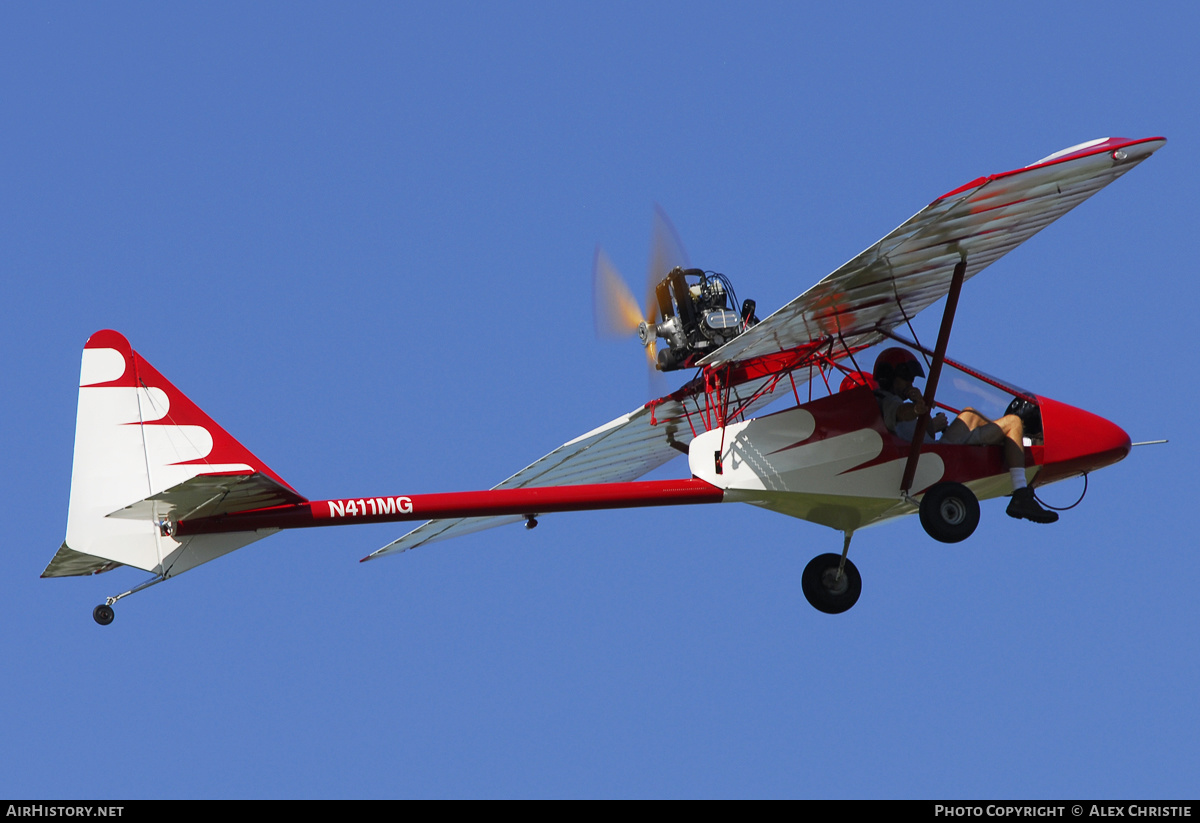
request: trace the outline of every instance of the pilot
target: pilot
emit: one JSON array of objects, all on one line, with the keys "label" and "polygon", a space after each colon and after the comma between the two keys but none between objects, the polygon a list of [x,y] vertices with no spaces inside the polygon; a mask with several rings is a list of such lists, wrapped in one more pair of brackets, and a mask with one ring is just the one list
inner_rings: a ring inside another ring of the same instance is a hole
[{"label": "pilot", "polygon": [[[1004,445],[1006,462],[1014,490],[1006,512],[1011,517],[1030,520],[1037,523],[1052,523],[1058,520],[1057,513],[1043,509],[1027,485],[1023,440],[1024,426],[1020,416],[1009,414],[994,421],[968,406],[950,423],[942,412],[931,418],[927,427],[926,442],[934,442],[929,433],[943,432],[940,443],[951,445]],[[873,374],[881,389],[876,391],[886,428],[909,442],[915,433],[916,420],[928,411],[921,393],[912,384],[916,377],[925,377],[924,370],[916,356],[904,348],[890,348],[878,355]]]},{"label": "pilot", "polygon": [[[877,386],[875,393],[878,399],[886,428],[910,443],[915,433],[917,419],[928,411],[921,392],[913,385],[914,378],[926,376],[922,365],[910,351],[902,348],[890,348],[879,354],[874,367],[873,376]],[[932,435],[947,429],[948,423],[945,413],[939,413],[928,421],[924,442],[935,442]]]}]

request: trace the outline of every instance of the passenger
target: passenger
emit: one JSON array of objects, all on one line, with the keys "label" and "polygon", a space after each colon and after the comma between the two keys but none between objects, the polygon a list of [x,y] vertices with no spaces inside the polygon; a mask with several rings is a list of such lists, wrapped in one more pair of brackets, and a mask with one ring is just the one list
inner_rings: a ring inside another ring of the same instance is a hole
[{"label": "passenger", "polygon": [[[968,406],[949,425],[944,414],[940,413],[929,420],[927,432],[943,432],[940,442],[949,445],[1004,445],[1006,463],[1013,486],[1013,493],[1006,512],[1009,516],[1039,523],[1052,523],[1058,520],[1057,513],[1043,509],[1027,485],[1024,445],[1024,426],[1020,417],[1009,414],[994,421]],[[890,348],[880,354],[875,365],[874,375],[881,388],[877,393],[885,425],[890,430],[910,442],[915,432],[915,421],[928,410],[921,394],[911,383],[915,378],[925,376],[922,366],[913,353],[901,348]],[[933,442],[928,433],[925,442]]]}]

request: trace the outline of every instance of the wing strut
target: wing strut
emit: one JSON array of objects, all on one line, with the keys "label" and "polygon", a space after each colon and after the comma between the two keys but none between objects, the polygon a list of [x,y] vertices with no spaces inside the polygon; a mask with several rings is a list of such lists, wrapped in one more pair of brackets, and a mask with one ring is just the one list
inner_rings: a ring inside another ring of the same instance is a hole
[{"label": "wing strut", "polygon": [[954,268],[940,329],[924,394],[924,400],[927,410],[917,421],[901,484],[901,492],[904,497],[909,496],[926,430],[931,416],[941,369],[943,364],[960,292],[965,275],[967,264],[965,254]]}]

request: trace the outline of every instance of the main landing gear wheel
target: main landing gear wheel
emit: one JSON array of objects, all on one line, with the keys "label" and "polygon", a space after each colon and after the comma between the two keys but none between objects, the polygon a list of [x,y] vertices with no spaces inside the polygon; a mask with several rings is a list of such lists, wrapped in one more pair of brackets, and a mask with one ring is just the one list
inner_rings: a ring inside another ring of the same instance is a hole
[{"label": "main landing gear wheel", "polygon": [[980,520],[980,510],[978,500],[970,489],[959,483],[948,482],[935,485],[926,492],[921,501],[919,511],[920,521],[926,532],[936,540],[945,543],[961,542],[972,535]]},{"label": "main landing gear wheel", "polygon": [[856,603],[861,593],[862,583],[861,576],[852,562],[847,559],[839,576],[839,566],[842,562],[842,555],[829,553],[817,556],[806,567],[802,575],[801,582],[803,593],[810,604],[819,611],[829,614],[837,614],[847,611]]},{"label": "main landing gear wheel", "polygon": [[93,614],[94,620],[99,624],[103,626],[109,625],[113,622],[115,615],[114,610],[108,604],[102,604],[95,607]]}]

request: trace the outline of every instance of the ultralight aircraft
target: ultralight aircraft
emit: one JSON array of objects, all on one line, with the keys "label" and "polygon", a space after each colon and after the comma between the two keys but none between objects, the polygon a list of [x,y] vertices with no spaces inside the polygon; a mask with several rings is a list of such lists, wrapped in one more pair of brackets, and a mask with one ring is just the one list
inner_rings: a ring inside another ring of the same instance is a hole
[{"label": "ultralight aircraft", "polygon": [[[967,404],[947,402],[936,394],[941,378],[992,419],[1011,413],[1023,421],[1021,442],[1031,489],[1123,460],[1132,447],[1129,436],[1113,422],[982,373],[945,356],[962,283],[1147,158],[1167,141],[1155,138],[1105,138],[1070,147],[1023,168],[978,178],[945,194],[791,302],[760,322],[753,300],[739,305],[726,276],[658,261],[643,310],[629,297],[601,252],[594,272],[607,304],[627,317],[616,324],[637,333],[657,371],[695,370],[683,386],[570,441],[486,491],[308,500],[220,427],[111,329],[92,334],[83,350],[67,536],[42,577],[92,575],[126,565],[152,573],[152,578],[97,605],[92,616],[102,626],[113,622],[115,601],[284,529],[398,521],[428,521],[363,560],[373,559],[504,524],[522,522],[532,529],[543,515],[565,511],[744,502],[842,531],[842,551],[815,557],[801,576],[804,595],[821,612],[840,613],[855,605],[862,579],[848,556],[851,536],[864,527],[915,512],[933,539],[954,543],[970,537],[979,521],[979,500],[1008,495],[1014,490],[1002,445],[952,445],[926,437],[935,407],[957,415]],[[929,368],[911,440],[893,433],[885,423],[872,373],[858,367],[880,343],[921,354]],[[947,297],[937,342],[931,349],[898,333],[917,313]],[[691,475],[678,480],[637,480],[683,452]],[[755,417],[772,400],[793,400],[783,411]]]}]

